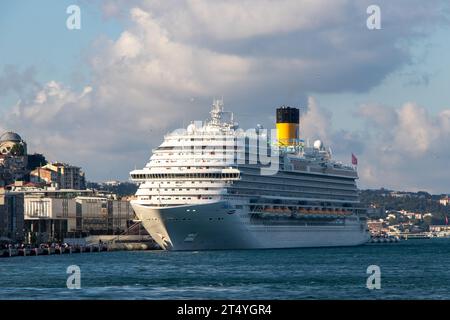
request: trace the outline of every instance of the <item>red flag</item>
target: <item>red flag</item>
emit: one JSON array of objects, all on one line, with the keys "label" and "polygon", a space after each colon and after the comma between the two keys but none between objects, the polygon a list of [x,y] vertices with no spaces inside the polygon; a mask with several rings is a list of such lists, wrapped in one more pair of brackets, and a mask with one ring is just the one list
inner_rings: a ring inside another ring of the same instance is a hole
[{"label": "red flag", "polygon": [[357,157],[352,153],[352,160],[351,160],[353,165],[357,165],[358,163]]}]

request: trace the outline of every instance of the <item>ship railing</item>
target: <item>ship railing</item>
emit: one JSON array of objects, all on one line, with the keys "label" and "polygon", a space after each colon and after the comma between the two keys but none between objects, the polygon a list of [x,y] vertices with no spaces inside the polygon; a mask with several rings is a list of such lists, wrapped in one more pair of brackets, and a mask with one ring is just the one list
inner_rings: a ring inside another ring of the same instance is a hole
[{"label": "ship railing", "polygon": [[286,208],[275,208],[264,206],[257,206],[249,213],[256,214],[266,214],[287,215],[285,214],[294,215],[317,216],[317,215],[324,216],[347,216],[352,215],[352,210],[335,210],[331,208],[304,208],[300,207],[292,209]]}]

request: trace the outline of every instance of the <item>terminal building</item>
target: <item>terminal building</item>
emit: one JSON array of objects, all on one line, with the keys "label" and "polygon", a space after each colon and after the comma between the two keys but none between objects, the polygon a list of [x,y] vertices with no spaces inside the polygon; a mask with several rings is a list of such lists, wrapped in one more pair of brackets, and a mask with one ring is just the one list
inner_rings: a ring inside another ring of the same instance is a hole
[{"label": "terminal building", "polygon": [[43,188],[16,187],[11,191],[0,190],[0,236],[15,241],[30,243],[61,242],[65,238],[79,238],[94,235],[112,235],[124,233],[134,222],[135,218],[134,212],[127,200],[118,200],[113,195],[99,194],[92,190],[59,189]]},{"label": "terminal building", "polygon": [[91,190],[86,190],[86,192],[79,192],[83,190],[56,190],[53,192],[48,192],[42,193],[38,192],[25,194],[24,198],[25,232],[25,236],[29,242],[39,241],[37,242],[60,241],[67,237],[75,238],[93,235],[109,235],[120,234],[126,231],[128,227],[132,224],[135,217],[134,213],[128,201],[115,199],[111,196],[106,196],[98,195]]}]

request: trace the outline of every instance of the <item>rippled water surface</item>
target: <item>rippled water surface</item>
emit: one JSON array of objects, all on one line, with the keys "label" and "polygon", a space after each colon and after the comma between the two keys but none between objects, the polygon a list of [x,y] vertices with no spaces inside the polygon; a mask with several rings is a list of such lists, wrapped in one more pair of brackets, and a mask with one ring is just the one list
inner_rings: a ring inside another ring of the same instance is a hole
[{"label": "rippled water surface", "polygon": [[[409,240],[396,244],[368,245],[359,247],[307,249],[177,252],[150,251],[114,252],[27,257],[0,258],[0,299],[450,299],[450,239],[434,239],[430,240]],[[367,290],[366,285],[367,276],[366,271],[369,265],[378,265],[381,269],[381,290]],[[78,265],[81,270],[81,290],[69,290],[66,285],[67,277],[66,270],[69,265]]]}]

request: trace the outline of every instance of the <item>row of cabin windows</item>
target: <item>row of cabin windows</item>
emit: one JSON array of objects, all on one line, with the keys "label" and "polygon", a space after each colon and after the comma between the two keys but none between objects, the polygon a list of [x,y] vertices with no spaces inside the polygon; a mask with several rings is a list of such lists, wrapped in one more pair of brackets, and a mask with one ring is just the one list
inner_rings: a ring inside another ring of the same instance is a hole
[{"label": "row of cabin windows", "polygon": [[[182,156],[199,156],[212,155],[212,156],[216,155],[223,156],[224,158],[228,157],[229,158],[234,157],[236,153],[226,152],[219,152],[211,151],[209,152],[186,152],[163,154],[153,154],[154,158],[161,158],[177,156],[177,155]],[[213,158],[208,160],[217,160],[217,156],[216,158],[212,157]]]},{"label": "row of cabin windows", "polygon": [[235,159],[230,157],[231,158],[211,159],[200,158],[196,159],[190,159],[192,158],[177,160],[157,160],[153,159],[149,162],[158,164],[163,163],[187,163],[191,162],[198,163],[218,163],[216,164],[225,163],[231,163],[235,161]]},{"label": "row of cabin windows", "polygon": [[187,138],[171,139],[167,141],[176,141],[180,142],[185,141],[235,141],[238,139],[234,136],[220,136],[222,137],[214,138],[207,138],[203,137],[199,138]]},{"label": "row of cabin windows", "polygon": [[[181,197],[183,198],[177,197],[157,197],[154,199],[159,200],[190,200],[193,198],[189,197]],[[207,197],[199,195],[197,198],[200,199],[214,199],[211,197]],[[148,196],[150,197],[142,198],[140,199],[142,200],[151,200],[152,198],[152,196]]]},{"label": "row of cabin windows", "polygon": [[[207,145],[197,146],[191,145],[190,148],[193,149],[201,149],[206,150],[204,149],[211,150],[227,150],[225,149],[236,150],[240,146],[232,144],[234,145],[227,145],[217,146]],[[159,147],[155,150],[162,150],[160,151],[167,150],[185,150],[190,147],[182,146],[174,147],[176,146],[167,146],[165,147]]]},{"label": "row of cabin windows", "polygon": [[[178,191],[198,191],[202,190],[207,191],[210,189],[208,188],[188,188],[184,189],[180,188]],[[177,191],[177,190],[178,189],[172,188],[173,189],[165,188],[163,189],[157,188],[154,189],[156,191],[160,190],[165,191]],[[148,189],[149,191],[153,191],[153,187]]]},{"label": "row of cabin windows", "polygon": [[[166,184],[170,185],[175,184],[177,187],[180,184],[186,183],[186,184],[190,181],[156,181],[158,182],[152,181],[151,184],[155,184],[160,185]],[[212,184],[217,183],[223,184],[224,182],[220,180],[216,180],[206,181],[202,180],[204,181],[191,181],[191,184],[197,184],[206,185],[208,182]]]},{"label": "row of cabin windows", "polygon": [[167,174],[133,174],[130,176],[134,179],[176,179],[181,178],[181,179],[185,178],[190,179],[224,179],[239,178],[239,173],[179,173],[181,174],[175,173],[169,173]]}]

